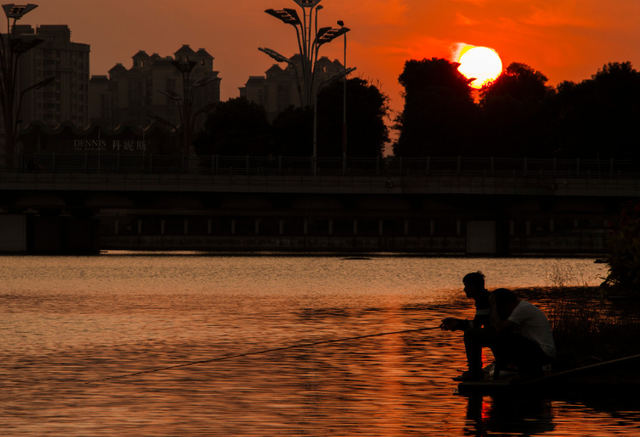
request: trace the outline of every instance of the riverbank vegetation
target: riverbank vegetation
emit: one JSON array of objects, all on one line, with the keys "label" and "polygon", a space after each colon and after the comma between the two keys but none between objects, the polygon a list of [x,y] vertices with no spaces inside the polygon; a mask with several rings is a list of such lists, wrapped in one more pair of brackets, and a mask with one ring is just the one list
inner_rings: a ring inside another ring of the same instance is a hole
[{"label": "riverbank vegetation", "polygon": [[640,300],[636,299],[608,298],[600,287],[576,286],[565,286],[563,287],[549,287],[517,291],[523,298],[537,302],[545,312],[551,324],[558,353],[554,366],[555,371],[560,371],[617,359],[640,354],[640,316]]},{"label": "riverbank vegetation", "polygon": [[614,232],[610,235],[608,240],[610,251],[604,260],[609,265],[609,273],[602,285],[603,291],[612,298],[640,298],[640,203],[631,202],[625,206],[621,214],[620,221]]},{"label": "riverbank vegetation", "polygon": [[632,202],[623,207],[620,219],[608,239],[610,252],[602,261],[608,265],[608,273],[599,287],[588,286],[589,281],[582,272],[570,270],[571,266],[550,263],[546,275],[551,286],[532,290],[522,290],[523,297],[536,301],[543,307],[551,323],[558,352],[555,370],[563,370],[640,354],[640,260],[640,203]]}]

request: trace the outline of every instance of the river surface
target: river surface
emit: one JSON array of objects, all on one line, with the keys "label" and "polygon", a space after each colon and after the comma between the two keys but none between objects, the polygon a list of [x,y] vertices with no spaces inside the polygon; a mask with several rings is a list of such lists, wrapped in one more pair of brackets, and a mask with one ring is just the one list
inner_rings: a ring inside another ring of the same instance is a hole
[{"label": "river surface", "polygon": [[[454,394],[453,378],[465,367],[461,335],[435,329],[340,341],[333,340],[382,333],[434,327],[446,316],[471,317],[473,310],[460,291],[462,275],[480,269],[487,275],[487,288],[599,284],[606,267],[589,259],[504,259],[383,256],[351,260],[341,256],[228,256],[193,253],[159,254],[113,252],[93,257],[0,257],[0,338],[2,343],[0,373],[0,436],[439,436],[601,436],[640,435],[640,403],[607,399],[586,401],[504,398],[468,398]],[[313,347],[287,347],[324,342]]]}]

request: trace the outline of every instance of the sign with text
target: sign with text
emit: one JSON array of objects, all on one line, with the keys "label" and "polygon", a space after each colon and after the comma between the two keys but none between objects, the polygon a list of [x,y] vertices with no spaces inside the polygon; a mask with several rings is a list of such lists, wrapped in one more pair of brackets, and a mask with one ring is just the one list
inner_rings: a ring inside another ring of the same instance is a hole
[{"label": "sign with text", "polygon": [[115,152],[144,153],[151,147],[151,141],[147,140],[120,140],[116,139],[112,140],[98,139],[78,139],[73,141],[73,148],[74,152],[106,152],[104,153]]}]

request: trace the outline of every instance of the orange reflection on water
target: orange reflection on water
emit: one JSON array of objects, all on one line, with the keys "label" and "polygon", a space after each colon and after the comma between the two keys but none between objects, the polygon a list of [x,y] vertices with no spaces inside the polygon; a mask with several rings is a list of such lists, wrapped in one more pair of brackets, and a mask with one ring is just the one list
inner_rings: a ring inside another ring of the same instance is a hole
[{"label": "orange reflection on water", "polygon": [[[1,350],[0,431],[10,437],[193,436],[410,436],[414,435],[454,437],[488,435],[603,436],[636,435],[639,415],[631,404],[608,409],[586,403],[550,400],[474,399],[455,395],[453,378],[465,364],[462,336],[437,330],[388,335],[209,362],[137,375],[128,374],[261,350],[353,336],[435,326],[446,316],[469,318],[473,311],[469,302],[455,300],[460,288],[425,287],[426,279],[443,272],[459,281],[458,271],[472,271],[469,260],[435,259],[383,258],[357,263],[328,258],[279,258],[118,256],[83,258],[2,258],[0,268],[5,280],[0,300],[3,346]],[[472,264],[492,264],[495,269],[522,268],[517,262],[473,259]],[[103,380],[116,375],[126,378]]]}]

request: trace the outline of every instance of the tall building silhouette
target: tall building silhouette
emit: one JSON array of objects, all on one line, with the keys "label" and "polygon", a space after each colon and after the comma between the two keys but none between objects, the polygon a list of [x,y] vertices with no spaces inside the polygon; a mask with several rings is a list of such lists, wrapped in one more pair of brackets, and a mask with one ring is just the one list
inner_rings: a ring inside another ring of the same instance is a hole
[{"label": "tall building silhouette", "polygon": [[34,29],[31,25],[16,25],[16,36],[24,40],[36,38],[44,41],[20,56],[17,85],[17,97],[25,89],[50,77],[56,77],[55,81],[45,87],[24,93],[19,117],[21,128],[34,121],[40,121],[48,127],[55,127],[64,122],[70,122],[77,127],[84,128],[89,124],[89,87],[90,65],[90,46],[86,44],[71,42],[71,31],[67,25],[41,25]]},{"label": "tall building silhouette", "polygon": [[[194,50],[188,45],[183,45],[173,56],[163,57],[155,53],[151,55],[142,50],[136,53],[132,58],[132,65],[129,69],[119,63],[109,70],[108,75],[91,76],[90,85],[90,119],[92,123],[97,123],[106,128],[114,129],[120,125],[148,126],[154,116],[159,117],[176,126],[181,125],[179,102],[158,91],[173,91],[181,96],[183,92],[183,76],[171,62],[176,61],[191,61],[197,63],[188,78],[191,83],[203,78],[211,78],[218,79],[194,90],[193,110],[195,111],[209,104],[220,102],[220,83],[219,72],[213,70],[213,57],[204,49]],[[201,116],[197,121],[196,127],[202,125],[205,116]]]}]

